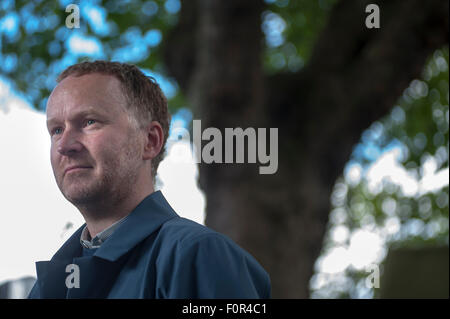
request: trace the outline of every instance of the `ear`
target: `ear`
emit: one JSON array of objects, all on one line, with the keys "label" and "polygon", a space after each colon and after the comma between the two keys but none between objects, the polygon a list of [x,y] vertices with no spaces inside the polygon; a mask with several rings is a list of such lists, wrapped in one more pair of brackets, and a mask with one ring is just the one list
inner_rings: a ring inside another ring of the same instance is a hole
[{"label": "ear", "polygon": [[163,145],[164,135],[163,130],[159,122],[153,121],[148,124],[145,130],[145,145],[143,155],[143,160],[150,160],[156,157],[160,152]]}]

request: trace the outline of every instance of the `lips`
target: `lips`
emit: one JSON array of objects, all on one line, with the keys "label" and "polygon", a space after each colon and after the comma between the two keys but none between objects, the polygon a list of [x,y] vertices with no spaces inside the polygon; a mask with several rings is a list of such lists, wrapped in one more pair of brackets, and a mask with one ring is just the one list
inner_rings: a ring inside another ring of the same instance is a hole
[{"label": "lips", "polygon": [[80,171],[78,170],[93,168],[89,166],[75,165],[77,166],[71,166],[65,169],[64,174],[64,175],[68,173],[68,172],[75,171]]}]

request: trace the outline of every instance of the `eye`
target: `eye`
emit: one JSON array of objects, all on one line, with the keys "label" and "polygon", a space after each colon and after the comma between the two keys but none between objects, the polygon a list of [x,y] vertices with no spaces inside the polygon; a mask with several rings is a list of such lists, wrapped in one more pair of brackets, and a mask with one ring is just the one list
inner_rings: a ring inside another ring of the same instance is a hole
[{"label": "eye", "polygon": [[53,133],[50,135],[60,134],[62,132],[62,128],[58,127],[58,128],[53,129],[51,133]]},{"label": "eye", "polygon": [[96,123],[96,121],[92,119],[88,119],[86,122],[86,125],[91,125]]}]

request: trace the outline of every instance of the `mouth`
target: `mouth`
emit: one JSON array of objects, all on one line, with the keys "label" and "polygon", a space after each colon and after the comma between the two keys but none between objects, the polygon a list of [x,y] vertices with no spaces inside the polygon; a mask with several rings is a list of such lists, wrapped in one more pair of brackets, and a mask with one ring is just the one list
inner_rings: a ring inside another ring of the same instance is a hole
[{"label": "mouth", "polygon": [[64,175],[68,174],[69,173],[73,173],[82,171],[88,169],[92,168],[93,167],[83,166],[71,166],[73,167],[69,167],[65,170]]}]

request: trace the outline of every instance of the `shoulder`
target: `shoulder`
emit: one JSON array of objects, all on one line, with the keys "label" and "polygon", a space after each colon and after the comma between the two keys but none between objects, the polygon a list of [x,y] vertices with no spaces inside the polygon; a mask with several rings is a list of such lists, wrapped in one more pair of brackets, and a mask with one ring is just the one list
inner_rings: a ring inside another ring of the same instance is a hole
[{"label": "shoulder", "polygon": [[171,219],[162,225],[159,236],[169,237],[170,241],[182,245],[191,245],[195,242],[199,242],[205,240],[206,238],[213,239],[221,239],[227,241],[232,241],[230,238],[210,228],[188,219],[182,217],[178,217]]},{"label": "shoulder", "polygon": [[[203,294],[193,294],[204,298],[219,297],[228,297],[233,296],[258,298],[270,296],[270,279],[267,273],[254,257],[227,236],[190,220],[179,217],[170,220],[161,227],[158,237],[160,237],[160,247],[157,268],[175,283],[170,291],[178,291],[192,287],[197,287],[197,293],[202,290]],[[187,296],[192,294],[182,294],[176,296]],[[181,283],[190,283],[184,287]]]},{"label": "shoulder", "polygon": [[242,248],[229,237],[210,228],[185,218],[178,217],[170,220],[163,224],[160,230],[158,237],[162,237],[162,242],[166,248],[169,246],[176,251],[185,254],[194,251],[197,253],[207,253],[212,259],[216,253],[222,257],[224,250],[229,251],[233,257],[237,257],[241,255],[247,258],[254,259],[247,251]]}]

